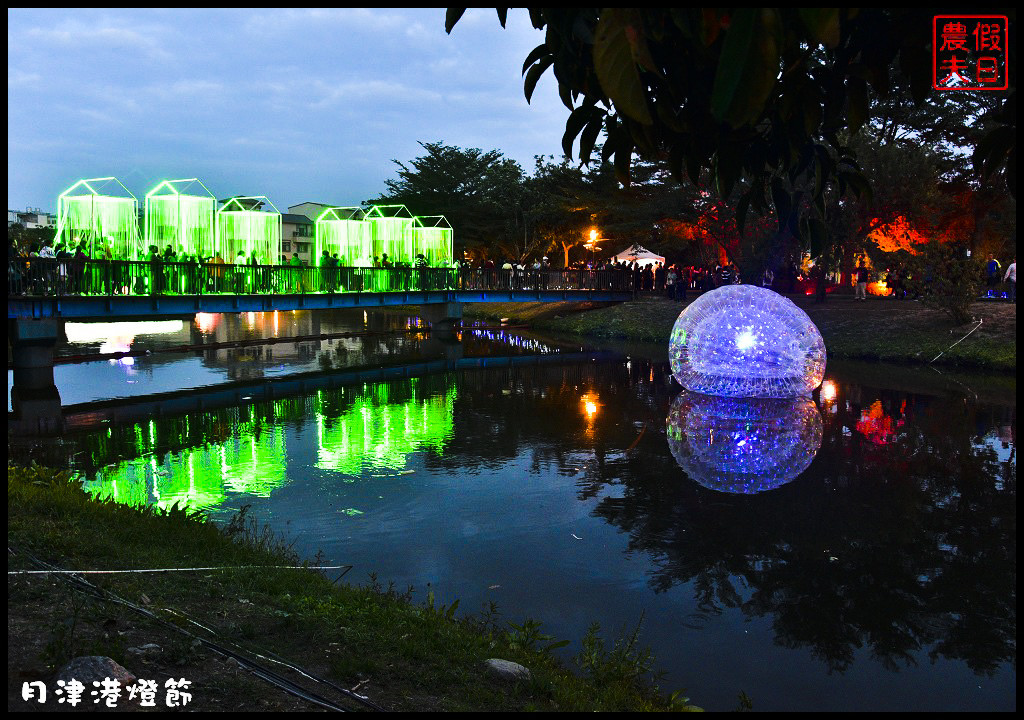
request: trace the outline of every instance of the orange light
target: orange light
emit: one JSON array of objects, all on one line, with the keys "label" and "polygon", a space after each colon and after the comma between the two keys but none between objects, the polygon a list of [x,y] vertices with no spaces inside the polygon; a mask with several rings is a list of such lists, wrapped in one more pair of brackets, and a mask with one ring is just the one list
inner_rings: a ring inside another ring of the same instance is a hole
[{"label": "orange light", "polygon": [[866,293],[879,296],[888,296],[892,294],[892,289],[888,287],[885,281],[869,282],[866,287]]},{"label": "orange light", "polygon": [[585,414],[588,420],[593,420],[599,410],[599,406],[597,402],[597,396],[589,393],[588,393],[581,396],[581,402]]},{"label": "orange light", "polygon": [[835,383],[830,380],[824,380],[821,386],[821,397],[824,402],[831,403],[835,401],[837,394],[837,388]]},{"label": "orange light", "polygon": [[219,321],[219,315],[215,314],[201,312],[196,314],[195,319],[196,324],[201,332],[206,333],[212,333]]}]

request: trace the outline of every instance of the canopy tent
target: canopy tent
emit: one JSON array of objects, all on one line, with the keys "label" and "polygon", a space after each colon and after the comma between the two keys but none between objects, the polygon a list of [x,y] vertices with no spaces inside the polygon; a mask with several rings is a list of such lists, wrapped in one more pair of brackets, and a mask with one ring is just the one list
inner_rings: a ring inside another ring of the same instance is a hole
[{"label": "canopy tent", "polygon": [[337,254],[341,267],[369,267],[373,265],[372,228],[371,223],[365,220],[365,211],[357,207],[328,207],[315,219],[314,250],[315,261],[319,264],[324,250],[331,254]]},{"label": "canopy tent", "polygon": [[138,204],[136,198],[115,177],[81,179],[58,197],[58,223],[55,242],[77,247],[83,239],[87,244],[87,254],[91,257],[100,257],[104,243],[109,246],[112,256],[117,259],[133,259],[142,255],[141,240],[138,225]]},{"label": "canopy tent", "polygon": [[632,263],[634,260],[638,266],[645,266],[660,263],[664,264],[665,258],[650,251],[638,244],[635,244],[613,257],[616,262]]},{"label": "canopy tent", "polygon": [[[217,211],[215,249],[227,263],[235,262],[239,251],[243,252],[247,262],[255,255],[258,264],[274,264],[281,253],[282,221],[280,211],[264,196],[237,196],[224,201],[224,206]],[[264,205],[269,206],[270,210],[263,210]]]},{"label": "canopy tent", "polygon": [[[173,251],[208,257],[213,255],[216,230],[215,205],[217,200],[197,178],[163,181],[147,194],[145,200],[145,242],[147,246],[155,245],[160,251],[167,245],[171,245]],[[193,188],[204,194],[186,194]]]},{"label": "canopy tent", "polygon": [[366,210],[365,217],[371,226],[372,250],[373,256],[383,262],[383,256],[386,252],[390,263],[406,263],[411,265],[415,259],[413,248],[413,230],[415,219],[409,210],[403,205],[375,205]]},{"label": "canopy tent", "polygon": [[413,230],[413,254],[423,254],[427,264],[433,267],[450,267],[453,259],[453,230],[450,224],[443,215],[417,217]]}]

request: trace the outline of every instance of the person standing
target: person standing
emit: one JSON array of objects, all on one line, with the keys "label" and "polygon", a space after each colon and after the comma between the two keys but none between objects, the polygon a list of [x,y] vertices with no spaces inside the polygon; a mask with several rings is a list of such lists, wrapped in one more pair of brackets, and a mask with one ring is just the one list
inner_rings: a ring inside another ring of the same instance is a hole
[{"label": "person standing", "polygon": [[288,264],[290,269],[289,272],[291,276],[291,292],[295,293],[302,292],[304,288],[301,276],[302,262],[297,252],[293,252],[292,258],[290,259]]},{"label": "person standing", "polygon": [[1007,269],[1002,279],[1009,284],[1009,291],[1008,298],[1010,302],[1015,303],[1016,299],[1015,286],[1015,275],[1016,271],[1015,257]]},{"label": "person standing", "polygon": [[997,296],[996,287],[1000,280],[1000,273],[1001,267],[994,255],[990,255],[990,258],[986,266],[987,296],[990,297]]},{"label": "person standing", "polygon": [[857,280],[855,294],[855,301],[857,300],[866,301],[866,288],[869,275],[868,271],[863,262],[858,265],[857,272]]},{"label": "person standing", "polygon": [[333,292],[332,280],[330,268],[332,264],[329,250],[324,249],[319,261],[320,287],[323,292]]}]

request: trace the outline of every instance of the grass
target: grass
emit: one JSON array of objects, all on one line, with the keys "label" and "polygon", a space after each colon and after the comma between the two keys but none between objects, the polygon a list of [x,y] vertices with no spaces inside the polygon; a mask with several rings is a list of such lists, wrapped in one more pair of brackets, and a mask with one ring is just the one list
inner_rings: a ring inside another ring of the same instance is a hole
[{"label": "grass", "polygon": [[[793,298],[797,305],[807,312],[822,334],[830,357],[914,364],[928,363],[938,356],[934,363],[941,366],[1002,371],[1016,371],[1016,322],[1015,305],[1001,302],[978,302],[971,306],[972,315],[982,322],[980,327],[963,341],[949,348],[973,328],[977,322],[955,327],[943,313],[915,302],[873,298],[863,303],[854,303],[851,298],[840,296],[819,304],[802,297]],[[528,323],[534,328],[597,338],[667,343],[674,323],[685,304],[658,297],[646,297],[631,302],[609,305],[570,303],[497,303],[466,306],[466,318],[493,320],[505,318],[514,323]]]},{"label": "grass", "polygon": [[[139,509],[91,499],[67,474],[36,467],[8,467],[8,516],[9,570],[30,569],[29,554],[63,568],[233,567],[229,571],[87,576],[97,586],[187,628],[186,617],[216,631],[219,643],[237,643],[246,653],[271,651],[339,685],[356,689],[387,710],[524,710],[559,711],[696,709],[678,694],[666,696],[649,682],[652,659],[636,645],[636,635],[606,651],[595,635],[587,637],[576,674],[560,664],[550,651],[562,644],[544,634],[538,621],[502,624],[494,605],[476,617],[458,615],[456,606],[436,606],[430,593],[423,605],[411,602],[412,592],[382,587],[373,576],[367,586],[338,585],[312,570],[253,569],[242,566],[300,565],[289,545],[241,515],[224,528],[181,510]],[[65,661],[80,654],[107,654],[142,678],[184,677],[193,680],[191,710],[303,711],[317,707],[277,690],[181,634],[118,605],[82,595],[54,576],[9,576],[8,625],[9,710],[27,709],[19,693],[22,681],[45,680]],[[483,669],[484,660],[495,657],[515,661],[531,669],[532,680],[513,684],[489,676]],[[139,656],[128,649],[155,642],[161,649],[151,656]],[[342,701],[322,686],[312,686],[319,693]]]}]

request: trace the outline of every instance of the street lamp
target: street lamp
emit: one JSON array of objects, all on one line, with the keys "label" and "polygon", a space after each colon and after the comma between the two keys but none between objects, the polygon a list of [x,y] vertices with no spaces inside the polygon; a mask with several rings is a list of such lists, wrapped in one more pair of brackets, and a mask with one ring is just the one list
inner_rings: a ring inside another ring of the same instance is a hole
[{"label": "street lamp", "polygon": [[594,263],[593,258],[594,251],[601,249],[597,247],[598,237],[598,230],[592,228],[589,232],[589,241],[585,243],[585,247],[591,254],[591,266],[592,268]]}]

